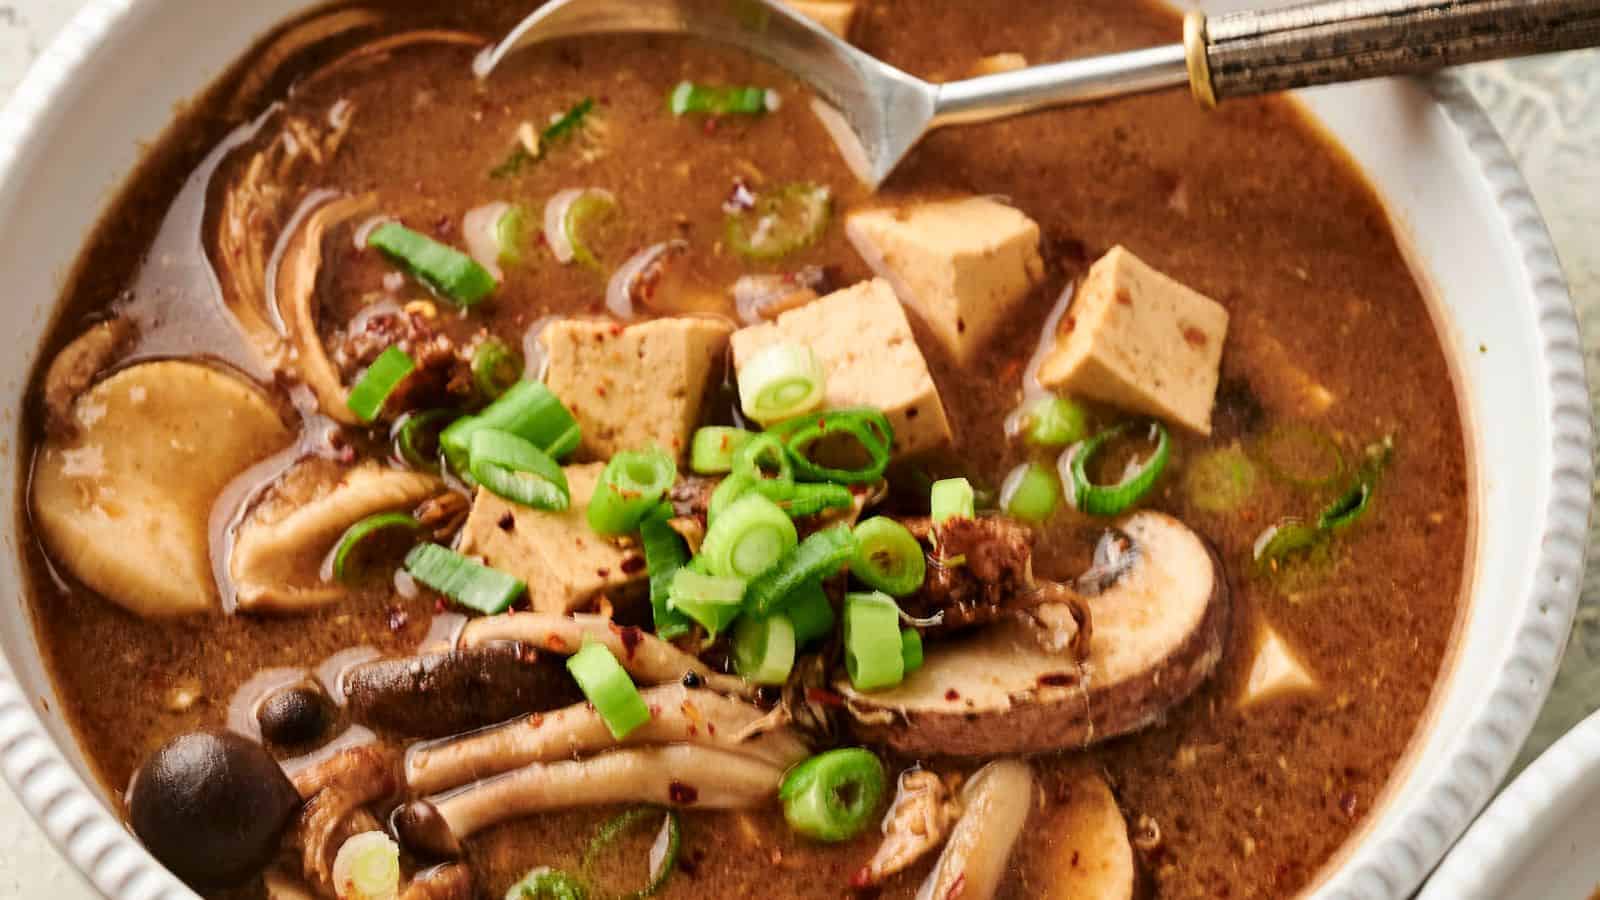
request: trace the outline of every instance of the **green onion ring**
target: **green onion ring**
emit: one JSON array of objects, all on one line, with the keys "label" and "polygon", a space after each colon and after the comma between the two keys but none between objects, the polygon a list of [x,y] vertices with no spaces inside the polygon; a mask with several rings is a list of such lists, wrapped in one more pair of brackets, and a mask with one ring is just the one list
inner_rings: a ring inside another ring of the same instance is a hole
[{"label": "green onion ring", "polygon": [[817,410],[823,401],[826,385],[826,373],[810,346],[780,342],[757,353],[738,373],[738,385],[742,411],[753,420],[764,425],[769,425]]},{"label": "green onion ring", "polygon": [[580,881],[566,873],[546,867],[541,867],[530,871],[507,891],[504,900],[587,900],[588,892]]},{"label": "green onion ring", "polygon": [[705,535],[700,555],[713,575],[749,580],[775,566],[784,555],[798,544],[798,534],[792,519],[777,504],[760,494],[750,493],[738,499],[712,522]]},{"label": "green onion ring", "polygon": [[685,541],[669,524],[670,514],[652,513],[641,522],[640,532],[650,585],[650,597],[655,635],[661,639],[671,641],[683,636],[691,630],[690,621],[684,616],[670,607],[670,588],[677,571],[689,563],[689,555]]},{"label": "green onion ring", "polygon": [[694,435],[691,444],[691,470],[700,475],[726,474],[732,471],[735,459],[740,450],[756,436],[753,432],[731,427],[713,426],[700,428]]},{"label": "green onion ring", "polygon": [[567,669],[615,739],[621,740],[649,721],[651,714],[641,695],[626,671],[607,647],[598,643],[589,643],[566,661]]},{"label": "green onion ring", "polygon": [[926,573],[926,562],[922,545],[903,524],[881,515],[862,522],[853,530],[858,546],[850,565],[852,575],[865,584],[892,597],[902,597],[912,594],[922,587]]},{"label": "green onion ring", "polygon": [[900,609],[891,597],[879,592],[847,594],[844,608],[844,637],[846,669],[852,685],[856,690],[866,692],[892,687],[904,679],[904,647],[900,626]]},{"label": "green onion ring", "polygon": [[603,824],[591,841],[582,858],[581,868],[586,878],[593,882],[597,881],[600,856],[623,835],[658,816],[663,818],[662,824],[650,853],[650,880],[643,888],[619,896],[616,900],[641,900],[660,891],[674,871],[681,848],[681,826],[677,812],[669,808],[646,806],[627,810]]},{"label": "green onion ring", "polygon": [[754,616],[763,617],[786,611],[787,604],[795,599],[801,586],[811,582],[819,582],[836,574],[852,559],[856,551],[856,538],[849,527],[837,526],[813,533],[787,553],[778,564],[750,582],[746,594],[746,606]]},{"label": "green onion ring", "polygon": [[887,784],[882,764],[876,756],[863,748],[844,748],[823,753],[797,765],[784,777],[779,794],[786,820],[793,830],[815,840],[832,843],[849,840],[863,833],[873,821],[887,793]]},{"label": "green onion ring", "polygon": [[937,526],[952,518],[960,518],[971,519],[975,517],[975,492],[969,480],[965,478],[943,479],[933,484],[930,493],[930,506],[932,523]]},{"label": "green onion ring", "polygon": [[1154,453],[1116,484],[1104,486],[1094,484],[1086,471],[1095,456],[1106,444],[1128,432],[1133,426],[1125,425],[1107,430],[1086,441],[1073,446],[1063,453],[1058,463],[1061,479],[1067,487],[1067,498],[1074,507],[1088,515],[1106,517],[1120,515],[1142,500],[1153,487],[1165,468],[1170,456],[1170,437],[1166,428],[1158,422],[1150,425],[1156,444]]},{"label": "green onion ring", "polygon": [[417,369],[417,365],[411,356],[399,348],[392,346],[382,352],[360,377],[347,394],[347,407],[361,423],[370,425],[382,414],[389,399],[403,382]]},{"label": "green onion ring", "polygon": [[341,583],[351,583],[360,579],[363,574],[355,559],[361,547],[382,533],[403,529],[415,535],[421,532],[423,527],[413,516],[403,513],[382,513],[367,517],[350,526],[341,536],[331,557],[331,576]]},{"label": "green onion ring", "polygon": [[[781,439],[773,434],[761,434],[748,441],[735,455],[731,474],[752,479],[771,480],[786,483],[794,483],[794,464]],[[776,467],[776,475],[769,478],[767,465]]]},{"label": "green onion ring", "polygon": [[565,512],[570,506],[570,489],[561,466],[533,444],[513,434],[494,430],[479,430],[472,434],[469,455],[469,470],[475,482],[496,496],[527,507],[554,512]]},{"label": "green onion ring", "polygon": [[[392,431],[392,443],[396,457],[414,469],[427,472],[438,473],[441,467],[440,462],[442,451],[440,436],[449,423],[461,417],[460,411],[449,409],[435,409],[410,413],[398,420]],[[423,444],[424,439],[431,443]]]},{"label": "green onion ring", "polygon": [[524,364],[521,356],[496,337],[482,342],[474,352],[471,365],[474,382],[479,392],[490,401],[494,401],[517,384],[523,374]]},{"label": "green onion ring", "polygon": [[740,620],[734,632],[732,647],[736,670],[745,680],[754,684],[772,686],[785,685],[794,666],[798,641],[795,627],[791,619],[779,613],[762,620],[746,616]]},{"label": "green onion ring", "polygon": [[[819,412],[775,426],[770,432],[782,438],[793,460],[796,478],[803,481],[849,484],[871,483],[881,479],[889,464],[894,437],[893,427],[881,411],[868,408],[854,408]],[[838,469],[820,465],[807,457],[807,451],[818,442],[837,435],[847,435],[855,439],[871,461],[861,469]]]},{"label": "green onion ring", "polygon": [[601,535],[616,536],[633,532],[646,515],[653,511],[677,479],[676,463],[673,458],[657,448],[619,453],[608,462],[597,484],[587,510],[587,518],[592,530]]},{"label": "green onion ring", "polygon": [[[1275,426],[1255,444],[1255,454],[1269,474],[1277,480],[1302,489],[1318,489],[1333,486],[1346,472],[1346,462],[1343,453],[1333,439],[1325,433],[1309,425],[1301,423],[1289,423]],[[1313,467],[1305,465],[1304,457],[1319,456],[1321,464]]]}]

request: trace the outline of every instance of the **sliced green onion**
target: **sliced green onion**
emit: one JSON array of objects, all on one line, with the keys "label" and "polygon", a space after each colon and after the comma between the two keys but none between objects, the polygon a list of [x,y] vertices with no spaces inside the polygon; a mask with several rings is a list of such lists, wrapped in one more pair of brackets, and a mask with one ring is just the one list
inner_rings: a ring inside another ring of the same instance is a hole
[{"label": "sliced green onion", "polygon": [[920,632],[913,629],[906,629],[901,632],[902,644],[902,654],[905,676],[909,677],[912,673],[921,668],[925,661],[923,641]]},{"label": "sliced green onion", "polygon": [[684,81],[675,86],[668,96],[668,108],[674,116],[681,117],[690,114],[701,114],[715,116],[736,115],[759,116],[769,111],[768,89],[751,86],[701,86],[689,81]]},{"label": "sliced green onion", "polygon": [[662,450],[652,449],[619,453],[607,464],[596,486],[588,507],[587,518],[591,528],[598,534],[611,536],[627,534],[637,529],[643,518],[653,510],[676,481],[677,474],[675,461]]},{"label": "sliced green onion", "polygon": [[422,524],[410,515],[403,513],[383,513],[364,518],[348,528],[342,535],[333,552],[331,570],[332,577],[342,583],[351,583],[359,580],[372,570],[371,559],[375,554],[374,545],[380,543],[383,538],[401,531],[413,539],[422,531]]},{"label": "sliced green onion", "polygon": [[749,580],[775,566],[783,556],[798,544],[798,535],[792,519],[774,502],[759,494],[749,493],[737,500],[712,522],[706,533],[701,553],[711,574]]},{"label": "sliced green onion", "polygon": [[538,381],[521,381],[478,414],[460,419],[441,433],[440,444],[452,469],[459,474],[468,472],[471,435],[480,430],[495,430],[513,434],[533,444],[553,459],[560,461],[576,450],[581,441],[581,428],[571,413],[548,387]]},{"label": "sliced green onion", "polygon": [[582,883],[569,874],[546,867],[539,867],[529,872],[507,891],[504,900],[588,900],[588,893]]},{"label": "sliced green onion", "polygon": [[729,245],[740,255],[756,261],[773,261],[813,244],[827,228],[832,215],[832,194],[830,188],[808,182],[786,185],[759,198],[752,208],[729,215],[726,221],[726,233]]},{"label": "sliced green onion", "polygon": [[752,490],[775,501],[791,518],[798,519],[819,514],[829,510],[850,508],[854,503],[854,496],[847,487],[826,483],[785,485],[774,480],[768,479],[753,484]]},{"label": "sliced green onion", "polygon": [[625,835],[660,817],[662,822],[648,856],[648,880],[643,888],[617,895],[616,900],[641,900],[656,893],[664,886],[676,867],[681,845],[681,828],[677,812],[669,808],[637,807],[626,811],[603,824],[591,841],[583,856],[582,871],[591,882],[598,882],[602,871],[616,866],[602,866],[602,856]]},{"label": "sliced green onion", "polygon": [[380,831],[367,831],[347,838],[339,847],[332,868],[331,879],[338,886],[340,900],[393,900],[398,896],[401,872],[398,843]]},{"label": "sliced green onion", "polygon": [[471,307],[486,298],[496,287],[496,281],[492,273],[468,255],[394,222],[389,222],[374,230],[368,239],[368,246],[380,251],[437,294],[463,307]]},{"label": "sliced green onion", "polygon": [[695,571],[692,567],[679,568],[673,579],[669,593],[669,604],[672,609],[702,625],[712,637],[719,635],[741,615],[746,591],[746,581],[736,578],[714,576]]},{"label": "sliced green onion", "polygon": [[1164,470],[1170,455],[1170,435],[1161,423],[1151,423],[1151,436],[1156,442],[1156,448],[1150,457],[1130,470],[1120,482],[1105,486],[1095,485],[1088,475],[1088,468],[1094,458],[1105,445],[1128,432],[1132,426],[1125,425],[1110,429],[1065,451],[1060,458],[1059,467],[1061,477],[1067,486],[1067,498],[1075,508],[1089,515],[1106,517],[1119,515],[1139,502],[1149,493]]},{"label": "sliced green onion", "polygon": [[934,525],[938,526],[952,518],[973,519],[976,515],[974,490],[969,480],[965,478],[944,479],[933,484],[930,494],[931,517]]},{"label": "sliced green onion", "polygon": [[383,351],[352,387],[347,398],[347,407],[363,424],[372,424],[382,412],[389,398],[404,380],[416,371],[416,362],[406,353],[397,347],[392,346]]},{"label": "sliced green onion", "polygon": [[844,609],[843,621],[846,669],[854,689],[865,692],[892,687],[902,682],[905,673],[903,647],[899,624],[901,612],[892,598],[882,593],[847,593]]},{"label": "sliced green onion", "polygon": [[785,614],[793,624],[797,645],[804,646],[831,633],[836,623],[836,616],[826,592],[819,582],[810,582],[796,589],[784,604]]},{"label": "sliced green onion", "polygon": [[1089,437],[1090,414],[1082,405],[1070,399],[1053,395],[1041,399],[1027,411],[1025,439],[1034,446],[1057,449],[1077,443]]},{"label": "sliced green onion", "polygon": [[1256,563],[1266,565],[1278,563],[1292,555],[1311,550],[1321,543],[1327,534],[1324,530],[1295,519],[1287,519],[1263,531],[1253,546],[1253,558]]},{"label": "sliced green onion", "polygon": [[457,411],[448,409],[436,409],[409,413],[396,422],[392,434],[392,441],[395,455],[412,468],[429,472],[438,472],[440,468],[439,458],[441,454],[440,435],[443,429],[462,415]]},{"label": "sliced green onion", "polygon": [[760,483],[758,479],[734,474],[724,479],[712,493],[707,506],[707,519],[708,525],[715,523],[722,514],[738,500]]},{"label": "sliced green onion", "polygon": [[625,670],[606,646],[591,642],[567,660],[566,666],[586,698],[601,718],[614,738],[621,740],[648,721],[651,714],[641,695]]},{"label": "sliced green onion", "polygon": [[1057,474],[1045,466],[1030,462],[1016,467],[1003,482],[999,499],[1000,508],[1008,515],[1022,521],[1037,524],[1048,520],[1054,513],[1062,498],[1061,486]]},{"label": "sliced green onion", "polygon": [[[774,427],[770,432],[782,438],[793,460],[797,479],[805,481],[823,481],[841,484],[858,484],[879,481],[889,464],[894,437],[893,427],[881,411],[865,408],[853,408],[819,412],[788,421]],[[860,469],[843,469],[828,467],[812,460],[808,454],[814,446],[825,441],[830,445],[839,435],[852,438],[868,461]]]},{"label": "sliced green onion", "polygon": [[494,227],[495,242],[499,249],[498,259],[501,264],[510,266],[522,264],[524,256],[523,249],[527,242],[526,229],[527,213],[521,205],[512,204],[496,221]]},{"label": "sliced green onion", "polygon": [[691,629],[689,619],[670,607],[670,591],[673,579],[679,570],[690,561],[685,541],[669,524],[669,516],[656,513],[646,517],[640,524],[641,541],[650,581],[650,596],[655,634],[663,640],[673,640],[688,633]]},{"label": "sliced green onion", "polygon": [[763,619],[748,617],[741,619],[734,633],[732,647],[736,669],[740,676],[752,683],[763,685],[782,685],[787,681],[795,663],[797,644],[796,628],[787,616],[779,614]]},{"label": "sliced green onion", "polygon": [[747,362],[739,373],[738,384],[742,409],[750,419],[767,426],[815,411],[822,403],[825,395],[826,373],[810,346],[787,343],[781,343],[767,347]]},{"label": "sliced green onion", "polygon": [[1186,467],[1183,484],[1190,503],[1202,511],[1219,514],[1233,512],[1247,503],[1255,491],[1258,479],[1256,466],[1244,452],[1236,447],[1226,447],[1211,451],[1194,460]]},{"label": "sliced green onion", "polygon": [[497,338],[490,338],[479,345],[472,357],[471,368],[475,384],[481,394],[490,401],[497,400],[521,380],[524,367],[522,357]]},{"label": "sliced green onion", "polygon": [[1363,455],[1363,461],[1356,474],[1356,480],[1345,492],[1320,514],[1317,526],[1327,531],[1341,531],[1352,525],[1365,514],[1378,483],[1393,457],[1393,441],[1392,437],[1367,447]]},{"label": "sliced green onion", "polygon": [[859,524],[854,531],[858,548],[850,564],[851,574],[866,585],[894,597],[902,597],[914,593],[922,586],[926,572],[923,547],[904,525],[888,517],[874,517]]},{"label": "sliced green onion", "polygon": [[469,449],[469,471],[475,482],[496,496],[527,507],[554,512],[563,512],[570,507],[570,493],[566,477],[560,465],[533,444],[510,433],[486,429],[473,432]]},{"label": "sliced green onion", "polygon": [[1345,459],[1340,449],[1331,437],[1322,431],[1306,424],[1294,423],[1279,425],[1271,429],[1256,445],[1256,454],[1269,474],[1280,481],[1305,489],[1313,489],[1329,487],[1339,480],[1345,472]]},{"label": "sliced green onion", "polygon": [[584,191],[570,203],[562,220],[561,226],[567,242],[571,248],[574,260],[584,267],[598,271],[601,267],[601,263],[585,237],[595,226],[612,218],[618,209],[614,195],[607,191],[590,189]]},{"label": "sliced green onion", "polygon": [[733,470],[734,461],[739,451],[755,437],[754,433],[743,429],[727,427],[703,427],[694,434],[691,445],[691,470],[700,475],[726,474]]},{"label": "sliced green onion", "polygon": [[791,769],[782,782],[779,796],[784,808],[785,819],[793,830],[812,839],[825,842],[839,842],[849,840],[863,833],[874,821],[887,792],[887,782],[881,762],[869,751],[859,748],[846,748],[831,751],[811,758]]},{"label": "sliced green onion", "polygon": [[746,443],[734,458],[732,474],[752,479],[767,480],[769,467],[777,473],[771,477],[780,482],[792,483],[794,479],[793,464],[783,443],[776,435],[761,434]]},{"label": "sliced green onion", "polygon": [[746,593],[749,610],[759,618],[786,611],[786,605],[794,599],[800,587],[810,582],[819,582],[836,574],[853,558],[856,550],[856,539],[849,527],[839,526],[819,531],[809,536],[783,557],[777,565],[751,581]]},{"label": "sliced green onion", "polygon": [[436,544],[426,543],[413,548],[405,559],[405,570],[417,581],[449,598],[459,605],[489,615],[498,615],[513,605],[526,592],[526,584],[510,575],[483,565]]},{"label": "sliced green onion", "polygon": [[559,118],[544,129],[540,135],[541,153],[552,143],[570,135],[580,127],[595,107],[595,100],[591,97],[584,97]]}]

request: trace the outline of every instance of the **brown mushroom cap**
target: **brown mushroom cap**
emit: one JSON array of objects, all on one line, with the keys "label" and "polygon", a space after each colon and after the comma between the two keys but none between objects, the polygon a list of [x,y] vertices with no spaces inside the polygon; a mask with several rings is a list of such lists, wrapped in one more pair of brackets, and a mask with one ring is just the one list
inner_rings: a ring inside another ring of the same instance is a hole
[{"label": "brown mushroom cap", "polygon": [[1227,584],[1218,560],[1207,545],[1181,522],[1160,513],[1140,512],[1123,521],[1119,529],[1132,540],[1137,557],[1116,582],[1088,602],[1094,627],[1088,660],[1080,664],[1070,656],[1043,650],[1025,625],[1009,623],[992,626],[970,637],[930,647],[925,666],[892,690],[856,693],[845,680],[838,685],[853,716],[852,727],[858,739],[912,756],[987,756],[1075,749],[1147,727],[1192,693],[1212,672],[1221,658],[1230,612]]}]

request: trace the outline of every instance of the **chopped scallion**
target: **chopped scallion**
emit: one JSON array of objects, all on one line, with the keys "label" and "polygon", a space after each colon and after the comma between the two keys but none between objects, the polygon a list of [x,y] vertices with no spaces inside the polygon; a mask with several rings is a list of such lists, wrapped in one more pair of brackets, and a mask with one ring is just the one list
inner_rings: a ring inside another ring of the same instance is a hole
[{"label": "chopped scallion", "polygon": [[641,540],[650,582],[650,596],[655,634],[664,640],[673,640],[688,633],[690,629],[689,619],[670,607],[670,590],[673,579],[679,570],[690,561],[685,541],[670,525],[666,514],[654,513],[645,518],[640,525]]},{"label": "chopped scallion", "polygon": [[617,868],[620,859],[608,867],[603,859],[608,850],[624,835],[660,818],[661,824],[648,856],[648,880],[643,887],[621,895],[617,900],[643,900],[661,890],[675,869],[681,845],[681,829],[678,815],[675,810],[645,806],[627,810],[601,826],[583,856],[582,870],[591,882],[600,883],[605,869]]},{"label": "chopped scallion", "polygon": [[809,582],[794,591],[785,604],[785,613],[793,624],[797,645],[802,647],[831,633],[836,623],[836,615],[825,590],[819,582]]},{"label": "chopped scallion", "polygon": [[712,637],[717,636],[736,620],[742,612],[747,583],[742,579],[709,575],[696,571],[691,567],[679,568],[673,579],[669,595],[669,603],[672,609],[702,625]]},{"label": "chopped scallion", "polygon": [[691,470],[698,474],[707,475],[727,474],[733,470],[734,461],[739,452],[755,437],[754,433],[743,429],[727,427],[703,427],[694,434],[691,445]]},{"label": "chopped scallion", "polygon": [[1188,464],[1184,473],[1183,484],[1190,503],[1196,508],[1209,513],[1231,513],[1248,502],[1256,489],[1257,475],[1256,466],[1244,452],[1236,447],[1224,447],[1205,453]]},{"label": "chopped scallion", "polygon": [[475,482],[496,496],[530,508],[563,513],[570,505],[570,493],[565,474],[559,464],[533,444],[510,433],[482,428],[472,434],[469,452],[469,470]]},{"label": "chopped scallion", "polygon": [[483,565],[436,544],[426,543],[413,548],[405,559],[405,569],[414,579],[449,598],[459,605],[487,615],[498,615],[513,605],[526,592],[526,584],[510,575]]},{"label": "chopped scallion", "polygon": [[341,537],[331,557],[331,574],[338,582],[347,583],[358,581],[371,570],[372,557],[378,555],[373,546],[380,544],[385,538],[400,535],[413,542],[422,529],[421,524],[411,515],[403,513],[381,513],[364,518],[348,528]]},{"label": "chopped scallion", "polygon": [[649,721],[651,714],[641,695],[625,670],[606,646],[596,643],[589,643],[566,661],[567,669],[615,739],[621,740]]},{"label": "chopped scallion", "polygon": [[767,426],[812,412],[822,404],[825,395],[826,374],[812,349],[801,344],[779,343],[764,349],[748,361],[739,373],[738,382],[742,410],[750,419]]},{"label": "chopped scallion", "polygon": [[[800,480],[855,484],[875,482],[882,477],[889,464],[894,437],[893,427],[881,411],[865,408],[821,411],[773,426],[771,433],[783,439],[794,464],[796,478]],[[834,445],[839,436],[849,437],[855,441],[866,461],[859,469],[843,469],[826,466],[812,459],[809,454],[820,444]]]},{"label": "chopped scallion", "polygon": [[423,471],[436,472],[440,471],[440,433],[451,423],[462,416],[457,410],[435,409],[407,414],[396,423],[392,433],[392,440],[395,455],[410,467]]},{"label": "chopped scallion", "polygon": [[401,875],[399,847],[395,841],[381,831],[366,831],[346,838],[339,847],[332,866],[331,879],[339,888],[339,900],[391,900],[398,896]]},{"label": "chopped scallion", "polygon": [[782,685],[787,681],[795,663],[797,644],[796,628],[788,617],[781,614],[762,619],[747,617],[741,619],[734,633],[732,648],[737,672],[749,682],[764,685]]},{"label": "chopped scallion", "polygon": [[580,881],[566,873],[546,867],[540,867],[530,871],[507,891],[504,900],[588,900],[588,892]]},{"label": "chopped scallion", "polygon": [[779,795],[787,822],[793,830],[812,839],[825,842],[839,842],[849,840],[861,834],[872,824],[887,793],[887,783],[882,764],[876,756],[863,748],[844,748],[830,751],[809,759],[790,770],[782,782]]},{"label": "chopped scallion", "polygon": [[1067,398],[1052,395],[1041,399],[1032,406],[1027,413],[1026,440],[1037,447],[1059,449],[1089,438],[1089,413],[1083,406]]},{"label": "chopped scallion", "polygon": [[394,222],[389,222],[374,230],[368,239],[368,245],[379,250],[436,293],[463,307],[472,307],[493,292],[497,284],[493,274],[466,254]]},{"label": "chopped scallion", "polygon": [[576,420],[556,395],[540,382],[523,380],[504,393],[500,398],[476,415],[462,418],[440,433],[440,443],[451,467],[459,474],[468,473],[471,436],[478,430],[497,430],[515,435],[531,443],[553,459],[560,461],[576,450],[581,440],[581,430]]},{"label": "chopped scallion", "polygon": [[608,462],[595,488],[587,510],[587,518],[591,528],[598,534],[612,536],[627,534],[637,529],[644,517],[655,509],[677,478],[676,462],[662,450],[652,449],[619,453]]},{"label": "chopped scallion", "polygon": [[1089,478],[1088,469],[1096,456],[1105,445],[1129,432],[1132,426],[1125,425],[1110,429],[1065,451],[1058,464],[1060,477],[1067,487],[1067,498],[1075,508],[1089,515],[1106,517],[1120,515],[1142,500],[1153,487],[1164,470],[1170,455],[1170,435],[1161,423],[1151,423],[1149,436],[1157,444],[1151,455],[1142,462],[1132,466],[1123,479],[1112,485],[1097,485]]},{"label": "chopped scallion", "polygon": [[798,535],[792,519],[774,502],[759,494],[749,493],[737,500],[712,522],[706,533],[701,554],[711,574],[749,580],[771,569],[798,543]]},{"label": "chopped scallion", "polygon": [[913,629],[904,629],[902,633],[902,653],[904,664],[904,673],[907,678],[924,664],[924,647],[920,632]]},{"label": "chopped scallion", "polygon": [[976,517],[974,488],[966,477],[940,480],[932,485],[930,497],[932,523],[937,526],[952,518],[972,519]]},{"label": "chopped scallion", "polygon": [[806,583],[819,582],[836,574],[852,559],[856,551],[856,538],[848,527],[838,526],[813,533],[783,556],[778,564],[752,580],[747,590],[747,604],[754,615],[762,617],[785,611],[788,603],[795,599],[797,591]]},{"label": "chopped scallion", "polygon": [[760,197],[752,208],[730,214],[726,221],[726,235],[730,246],[740,255],[756,261],[773,261],[815,243],[827,228],[832,214],[832,191],[827,187],[807,182],[786,185]]},{"label": "chopped scallion", "polygon": [[498,399],[522,379],[524,364],[520,354],[510,348],[502,341],[496,338],[490,338],[478,346],[472,357],[471,368],[475,385],[483,396],[490,401]]},{"label": "chopped scallion", "polygon": [[397,347],[392,346],[383,351],[350,390],[347,400],[347,407],[363,424],[371,424],[380,416],[389,398],[404,380],[416,371],[416,362],[406,353]]},{"label": "chopped scallion", "polygon": [[902,597],[914,593],[922,586],[926,572],[926,563],[922,546],[906,527],[893,519],[879,516],[869,519],[856,526],[854,533],[857,543],[857,550],[850,564],[851,574],[866,585],[894,597]]},{"label": "chopped scallion", "polygon": [[690,114],[701,114],[714,116],[737,115],[755,116],[762,115],[769,111],[769,91],[765,88],[750,86],[702,86],[689,81],[684,81],[675,86],[668,98],[669,109],[674,116],[680,117]]},{"label": "chopped scallion", "polygon": [[501,265],[519,265],[524,259],[523,249],[527,242],[526,227],[527,214],[523,206],[513,204],[497,219],[494,225],[495,242],[499,249],[498,258]]},{"label": "chopped scallion", "polygon": [[732,472],[734,476],[748,478],[752,480],[768,480],[768,470],[775,472],[771,479],[785,483],[792,483],[794,479],[794,466],[780,438],[770,434],[760,434],[745,444],[735,457]]},{"label": "chopped scallion", "polygon": [[999,501],[1000,507],[1008,515],[1021,521],[1038,524],[1048,520],[1054,513],[1061,500],[1062,495],[1060,483],[1056,473],[1045,466],[1030,462],[1016,467],[1008,476],[1002,486]]},{"label": "chopped scallion", "polygon": [[844,607],[844,640],[846,669],[854,689],[865,692],[892,687],[903,681],[905,670],[899,608],[892,598],[882,593],[848,593]]}]

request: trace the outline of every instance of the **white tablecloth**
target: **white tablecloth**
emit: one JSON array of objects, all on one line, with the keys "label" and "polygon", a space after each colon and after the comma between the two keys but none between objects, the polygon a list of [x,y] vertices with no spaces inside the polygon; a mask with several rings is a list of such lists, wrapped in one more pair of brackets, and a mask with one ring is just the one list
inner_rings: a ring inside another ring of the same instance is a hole
[{"label": "white tablecloth", "polygon": [[[1578,302],[1591,371],[1600,373],[1600,188],[1600,52],[1587,52],[1556,58],[1487,65],[1472,70],[1467,76],[1516,151],[1551,227]],[[5,786],[0,786],[0,897],[39,900],[97,900],[93,892],[61,861]],[[1600,704],[1600,568],[1585,580],[1585,601],[1561,677],[1523,756],[1524,764]],[[85,0],[13,0],[0,3],[0,97],[8,97],[35,56]]]}]

